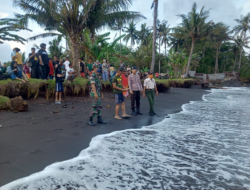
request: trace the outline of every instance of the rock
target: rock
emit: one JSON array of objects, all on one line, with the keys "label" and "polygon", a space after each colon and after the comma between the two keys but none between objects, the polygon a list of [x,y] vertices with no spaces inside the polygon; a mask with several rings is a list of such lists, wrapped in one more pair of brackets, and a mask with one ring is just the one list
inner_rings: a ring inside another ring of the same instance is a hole
[{"label": "rock", "polygon": [[11,109],[14,113],[23,112],[27,112],[28,108],[28,105],[26,101],[25,102],[21,96],[20,96],[18,97],[17,97],[10,99],[11,103]]}]

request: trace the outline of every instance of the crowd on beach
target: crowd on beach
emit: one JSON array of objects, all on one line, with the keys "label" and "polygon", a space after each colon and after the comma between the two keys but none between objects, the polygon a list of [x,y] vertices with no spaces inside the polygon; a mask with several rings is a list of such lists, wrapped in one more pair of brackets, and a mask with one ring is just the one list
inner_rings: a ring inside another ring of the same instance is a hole
[{"label": "crowd on beach", "polygon": [[[147,72],[143,73],[138,70],[136,66],[131,67],[120,60],[119,67],[116,69],[109,61],[104,59],[102,63],[97,60],[88,59],[87,64],[83,58],[79,58],[80,77],[89,79],[90,95],[93,99],[91,112],[89,118],[88,124],[94,127],[93,118],[97,115],[98,123],[105,124],[107,123],[102,120],[101,114],[102,106],[102,99],[103,97],[101,80],[108,81],[112,84],[116,107],[115,110],[115,119],[127,119],[131,117],[126,112],[124,98],[130,95],[131,101],[132,116],[143,115],[140,110],[140,98],[142,93],[144,98],[147,96],[150,108],[149,113],[152,116],[156,114],[154,111],[154,101],[155,93],[158,97],[158,92],[155,80],[152,73]],[[41,48],[37,53],[35,48],[32,48],[29,54],[29,59],[24,64],[22,61],[22,56],[19,48],[14,48],[11,57],[12,61],[10,66],[2,65],[0,61],[0,80],[11,78],[13,80],[19,80],[24,83],[29,82],[29,78],[41,79],[43,80],[54,79],[56,84],[55,91],[55,104],[61,104],[62,100],[62,92],[64,92],[63,85],[64,80],[73,81],[78,75],[77,71],[75,71],[68,55],[65,60],[58,57],[54,56],[53,60],[50,58],[46,50],[46,44],[42,43],[39,48]],[[122,118],[118,114],[121,106],[122,112]],[[144,85],[142,85],[141,79],[144,79]]]}]

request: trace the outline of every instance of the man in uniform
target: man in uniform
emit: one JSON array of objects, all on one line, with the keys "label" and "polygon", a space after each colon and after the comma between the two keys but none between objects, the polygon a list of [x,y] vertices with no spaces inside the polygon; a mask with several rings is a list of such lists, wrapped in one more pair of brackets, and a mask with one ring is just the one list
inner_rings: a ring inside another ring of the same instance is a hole
[{"label": "man in uniform", "polygon": [[98,123],[103,124],[107,124],[106,122],[102,120],[101,114],[102,106],[102,102],[101,98],[103,98],[103,94],[101,92],[102,85],[98,73],[99,66],[95,63],[92,66],[93,71],[91,75],[90,76],[89,81],[91,86],[90,87],[90,95],[93,99],[92,104],[92,109],[89,118],[88,125],[92,126],[96,126],[95,125],[93,122],[93,118],[97,115]]}]

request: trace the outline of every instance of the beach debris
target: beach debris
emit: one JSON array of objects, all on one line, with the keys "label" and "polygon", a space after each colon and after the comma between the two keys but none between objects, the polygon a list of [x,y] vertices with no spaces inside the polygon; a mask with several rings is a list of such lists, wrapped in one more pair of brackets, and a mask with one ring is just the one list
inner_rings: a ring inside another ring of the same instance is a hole
[{"label": "beach debris", "polygon": [[110,108],[110,105],[107,105],[107,108]]},{"label": "beach debris", "polygon": [[168,115],[166,115],[165,118],[170,118],[170,116]]},{"label": "beach debris", "polygon": [[76,103],[71,103],[74,105]]},{"label": "beach debris", "polygon": [[28,108],[28,105],[26,101],[25,102],[21,96],[13,98],[11,100],[11,106],[12,110],[14,113],[23,112],[27,112]]},{"label": "beach debris", "polygon": [[55,114],[59,113],[59,111],[53,111],[54,115]]},{"label": "beach debris", "polygon": [[67,104],[66,104],[61,107],[63,108],[67,108]]},{"label": "beach debris", "polygon": [[72,109],[75,109],[74,105],[73,107],[72,105]]}]

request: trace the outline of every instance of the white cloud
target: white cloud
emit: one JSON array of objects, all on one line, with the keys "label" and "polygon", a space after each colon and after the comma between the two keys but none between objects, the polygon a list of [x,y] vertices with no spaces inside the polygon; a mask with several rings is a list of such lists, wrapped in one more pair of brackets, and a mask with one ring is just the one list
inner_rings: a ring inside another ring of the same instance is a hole
[{"label": "white cloud", "polygon": [[9,14],[8,13],[0,12],[0,18],[4,18],[9,16]]},{"label": "white cloud", "polygon": [[2,44],[0,44],[0,53],[1,51],[0,62],[1,62],[3,63],[11,60],[11,54],[12,50],[10,45],[6,43]]}]

